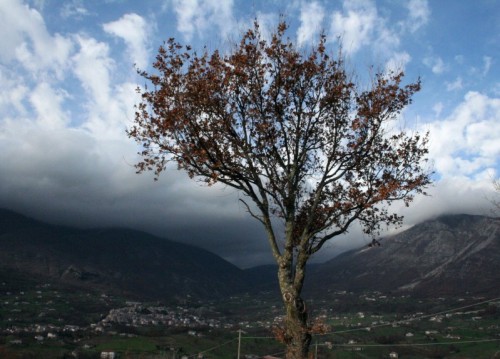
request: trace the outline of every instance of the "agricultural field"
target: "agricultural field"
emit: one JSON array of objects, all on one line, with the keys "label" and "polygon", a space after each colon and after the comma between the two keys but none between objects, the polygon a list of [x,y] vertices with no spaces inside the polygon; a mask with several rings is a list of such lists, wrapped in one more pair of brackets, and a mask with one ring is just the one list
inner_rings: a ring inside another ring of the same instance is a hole
[{"label": "agricultural field", "polygon": [[[0,282],[0,358],[100,358],[102,352],[113,352],[120,358],[204,358],[235,359],[240,346],[240,357],[250,359],[270,355],[281,356],[284,346],[273,338],[273,329],[280,325],[281,306],[275,293],[235,296],[223,301],[202,303],[188,300],[176,304],[132,302],[105,294],[71,291],[45,284],[36,284],[28,281],[15,287]],[[324,298],[309,300],[309,314],[318,330],[313,339],[311,350],[315,358],[388,358],[392,357],[405,358],[500,358],[500,299],[465,295],[460,298],[429,298],[423,299],[373,292],[360,294],[334,291]]]}]

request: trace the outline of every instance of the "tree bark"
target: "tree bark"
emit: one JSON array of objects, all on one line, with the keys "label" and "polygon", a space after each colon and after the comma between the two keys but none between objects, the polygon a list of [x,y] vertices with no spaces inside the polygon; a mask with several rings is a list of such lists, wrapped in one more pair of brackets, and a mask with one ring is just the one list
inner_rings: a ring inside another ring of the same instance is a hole
[{"label": "tree bark", "polygon": [[287,268],[280,268],[278,276],[285,309],[285,315],[283,333],[283,340],[286,346],[286,350],[285,359],[307,359],[312,338],[308,324],[308,317],[307,308],[304,301],[300,296],[302,285],[297,286],[297,283],[291,282],[291,271]]},{"label": "tree bark", "polygon": [[308,358],[309,349],[312,337],[307,322],[307,313],[305,305],[302,299],[299,297],[295,299],[294,303],[286,303],[286,309],[285,328],[286,352],[285,359],[304,359]]}]

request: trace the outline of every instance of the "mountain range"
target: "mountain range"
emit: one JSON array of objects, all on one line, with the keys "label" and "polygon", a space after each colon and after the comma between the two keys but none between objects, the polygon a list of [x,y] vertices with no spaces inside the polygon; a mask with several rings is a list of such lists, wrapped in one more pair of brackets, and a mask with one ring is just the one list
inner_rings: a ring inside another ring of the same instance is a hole
[{"label": "mountain range", "polygon": [[382,239],[374,245],[346,252],[318,267],[316,272],[311,274],[310,288],[317,291],[324,287],[326,282],[329,287],[355,291],[362,290],[399,291],[429,296],[456,295],[467,293],[500,295],[500,219],[468,215],[446,215],[433,220],[426,221],[396,235]]},{"label": "mountain range", "polygon": [[0,210],[0,270],[20,273],[35,277],[39,280],[59,282],[65,284],[91,288],[134,297],[153,299],[166,299],[191,295],[198,298],[227,296],[247,289],[241,279],[246,274],[240,269],[216,255],[206,250],[161,238],[143,232],[126,229],[79,229],[46,224],[7,210]]},{"label": "mountain range", "polygon": [[[50,282],[120,294],[127,297],[144,299],[169,300],[190,296],[194,298],[222,298],[239,293],[277,289],[275,266],[270,265],[243,270],[206,250],[129,229],[80,229],[46,224],[8,210],[0,210],[0,280],[23,276],[39,281]],[[380,239],[378,243],[344,253],[327,262],[308,267],[306,291],[317,296],[326,291],[345,290],[353,291],[376,290],[383,292],[409,292],[417,295],[436,296],[469,293],[498,295],[500,279],[500,220],[483,216],[449,215],[424,222],[396,235]]]}]

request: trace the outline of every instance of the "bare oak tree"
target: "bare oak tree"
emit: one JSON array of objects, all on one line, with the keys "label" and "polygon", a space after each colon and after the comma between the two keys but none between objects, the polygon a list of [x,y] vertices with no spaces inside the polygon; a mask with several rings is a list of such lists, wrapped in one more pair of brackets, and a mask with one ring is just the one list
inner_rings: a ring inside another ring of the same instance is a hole
[{"label": "bare oak tree", "polygon": [[286,38],[287,25],[282,21],[269,41],[264,40],[257,23],[244,34],[231,53],[224,55],[216,51],[199,55],[188,46],[182,46],[173,39],[168,40],[159,50],[154,67],[155,73],[139,72],[153,86],[137,90],[142,94],[142,101],[137,107],[135,124],[126,132],[141,145],[141,162],[137,164],[138,172],[153,171],[158,175],[173,161],[180,169],[210,185],[219,182],[242,192],[246,198],[243,202],[251,216],[262,224],[278,267],[278,279],[285,311],[282,339],[287,346],[286,359],[306,359],[311,339],[311,329],[305,304],[301,296],[308,260],[330,240],[346,232],[355,221],[359,222],[367,233],[376,233],[382,224],[401,224],[402,217],[388,210],[388,204],[401,199],[406,205],[430,183],[430,174],[424,166],[427,153],[427,135],[388,132],[386,123],[397,118],[420,87],[420,81],[402,86],[403,72],[375,74],[370,88],[362,90],[352,81],[341,58],[334,58],[327,54],[325,36],[321,36],[316,46],[307,53],[299,51],[290,39]]}]

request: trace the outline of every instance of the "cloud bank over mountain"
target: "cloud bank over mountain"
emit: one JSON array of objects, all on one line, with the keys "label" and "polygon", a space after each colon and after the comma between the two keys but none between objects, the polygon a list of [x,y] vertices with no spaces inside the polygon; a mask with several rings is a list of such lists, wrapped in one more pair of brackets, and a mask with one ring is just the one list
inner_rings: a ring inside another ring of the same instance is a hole
[{"label": "cloud bank over mountain", "polygon": [[[430,133],[430,154],[436,174],[430,197],[416,199],[410,209],[394,207],[406,214],[406,226],[443,213],[488,213],[492,178],[500,174],[500,73],[498,62],[500,6],[490,2],[444,4],[417,0],[402,4],[389,1],[345,0],[340,4],[323,1],[264,2],[175,0],[161,2],[107,1],[97,4],[69,0],[61,7],[50,1],[4,0],[0,5],[0,62],[0,205],[51,222],[84,226],[123,226],[142,229],[177,240],[205,247],[242,266],[270,261],[264,232],[239,203],[237,193],[223,186],[207,188],[172,168],[155,183],[149,174],[136,175],[133,165],[138,161],[136,144],[126,137],[125,130],[134,120],[134,106],[139,100],[135,88],[144,85],[135,68],[148,69],[158,46],[169,37],[175,37],[200,49],[206,44],[209,50],[221,47],[225,52],[256,17],[265,33],[269,34],[282,13],[291,24],[290,34],[305,51],[323,30],[327,34],[332,52],[336,52],[337,41],[341,41],[349,63],[363,78],[370,75],[369,64],[388,69],[404,68],[410,81],[422,77],[424,87],[397,126]],[[345,248],[350,244],[343,240],[328,246],[330,252]],[[355,228],[348,237],[359,243],[365,239]]]}]

